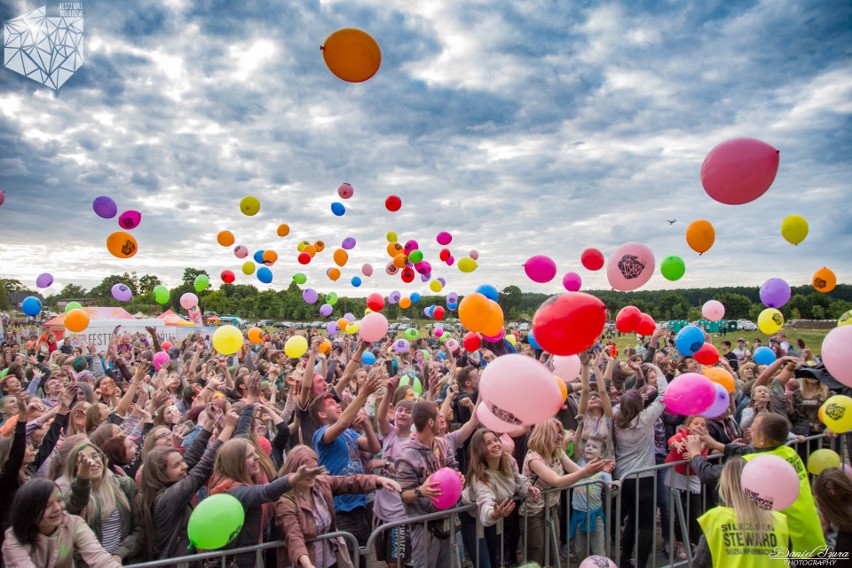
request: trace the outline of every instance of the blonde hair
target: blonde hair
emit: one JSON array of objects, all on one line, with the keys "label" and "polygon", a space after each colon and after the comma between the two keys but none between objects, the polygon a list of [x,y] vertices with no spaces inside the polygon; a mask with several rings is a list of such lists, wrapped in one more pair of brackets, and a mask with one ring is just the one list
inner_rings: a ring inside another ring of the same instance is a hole
[{"label": "blonde hair", "polygon": [[69,412],[68,422],[66,426],[66,436],[81,434],[87,435],[85,421],[82,427],[77,425],[75,417],[78,412],[82,411],[85,415],[88,409],[85,408],[85,405],[92,405],[88,401],[80,400],[72,406]]},{"label": "blonde hair", "polygon": [[811,387],[806,379],[800,378],[798,380],[801,394],[804,398],[809,399],[816,398],[823,401],[828,399],[830,395],[828,387],[824,382],[819,382],[817,387]]},{"label": "blonde hair", "polygon": [[[470,459],[468,469],[465,476],[466,484],[469,486],[472,482],[477,481],[486,485],[490,485],[490,478],[488,472],[489,468],[486,458],[486,447],[484,438],[486,434],[491,434],[496,438],[499,444],[499,436],[491,430],[485,429],[480,429],[473,434],[470,444]],[[497,471],[502,475],[506,477],[512,477],[512,464],[509,455],[504,451],[501,455]]]},{"label": "blonde hair", "polygon": [[550,464],[560,460],[563,452],[562,448],[557,437],[557,432],[563,432],[563,427],[559,419],[551,418],[535,425],[529,437],[527,446],[529,451],[535,452],[542,456],[546,464]]},{"label": "blonde hair", "polygon": [[772,511],[760,508],[757,503],[748,497],[741,486],[741,478],[743,469],[747,462],[742,457],[732,457],[726,462],[720,477],[718,490],[721,503],[725,506],[734,509],[738,523],[750,525],[754,528],[758,543],[774,528],[774,519]]},{"label": "blonde hair", "polygon": [[102,451],[96,446],[90,442],[84,442],[74,446],[68,454],[65,462],[64,473],[68,480],[72,482],[76,479],[78,459],[81,452],[87,448],[92,448],[100,457],[103,474],[99,481],[92,480],[89,501],[79,514],[91,527],[98,520],[98,514],[102,518],[109,515],[119,504],[130,511],[130,503],[114,476],[107,466],[107,461]]}]

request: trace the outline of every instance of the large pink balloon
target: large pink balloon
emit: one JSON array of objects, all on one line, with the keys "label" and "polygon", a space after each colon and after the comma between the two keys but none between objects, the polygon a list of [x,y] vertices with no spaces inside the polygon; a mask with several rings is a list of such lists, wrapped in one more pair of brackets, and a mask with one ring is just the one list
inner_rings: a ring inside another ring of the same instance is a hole
[{"label": "large pink balloon", "polygon": [[678,376],[669,384],[664,394],[664,399],[667,409],[674,413],[687,416],[702,413],[708,410],[716,399],[716,390],[711,380],[704,376],[696,373],[687,373]]},{"label": "large pink balloon", "polygon": [[612,288],[621,291],[629,291],[637,289],[643,285],[650,279],[654,272],[655,262],[653,253],[646,245],[636,242],[630,242],[622,245],[617,249],[610,259],[607,266],[607,277]]},{"label": "large pink balloon", "polygon": [[741,473],[741,484],[744,494],[757,503],[760,508],[781,511],[791,506],[797,499],[801,488],[798,474],[793,466],[784,459],[773,454],[764,453],[749,460]]},{"label": "large pink balloon", "polygon": [[847,386],[852,387],[852,325],[845,325],[832,329],[824,338],[821,349],[821,358],[830,374],[836,379]]},{"label": "large pink balloon", "polygon": [[723,304],[716,300],[709,300],[702,306],[702,315],[707,319],[714,322],[719,321],[725,316],[725,308]]},{"label": "large pink balloon", "polygon": [[525,272],[530,279],[539,283],[545,283],[550,281],[555,277],[557,270],[555,262],[547,256],[537,255],[528,259],[524,265]]},{"label": "large pink balloon", "polygon": [[188,292],[183,294],[180,299],[180,304],[184,309],[188,310],[198,305],[198,297],[193,293]]},{"label": "large pink balloon", "polygon": [[578,378],[582,369],[582,364],[578,355],[572,355],[570,356],[554,356],[553,359],[554,374],[560,378],[566,383],[569,383]]},{"label": "large pink balloon", "polygon": [[561,392],[549,369],[535,359],[519,354],[509,354],[498,357],[486,367],[481,376],[480,387],[481,399],[496,416],[505,422],[532,425],[554,416],[562,406]]},{"label": "large pink balloon", "polygon": [[438,470],[430,476],[430,481],[438,484],[441,494],[440,496],[433,499],[433,503],[437,509],[442,510],[448,509],[456,504],[461,496],[463,487],[462,481],[458,471],[446,467]]},{"label": "large pink balloon", "polygon": [[724,142],[715,147],[707,156],[702,164],[700,174],[702,185],[709,196],[719,202],[731,205],[738,205],[750,202],[758,198],[767,191],[775,179],[779,164],[780,154],[777,149],[759,140],[748,138],[741,138]]},{"label": "large pink balloon", "polygon": [[496,417],[487,406],[485,402],[480,402],[476,409],[477,416],[481,424],[486,428],[498,433],[503,433],[510,432],[517,429],[519,425],[506,422]]},{"label": "large pink balloon", "polygon": [[365,316],[361,322],[359,332],[362,339],[368,342],[376,342],[385,337],[388,331],[388,322],[385,316],[380,313],[375,312]]}]

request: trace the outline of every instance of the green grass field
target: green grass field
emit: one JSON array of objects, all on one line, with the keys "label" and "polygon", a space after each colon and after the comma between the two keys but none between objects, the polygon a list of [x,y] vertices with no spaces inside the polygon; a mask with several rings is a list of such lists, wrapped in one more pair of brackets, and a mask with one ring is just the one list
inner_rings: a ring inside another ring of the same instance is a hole
[{"label": "green grass field", "polygon": [[[813,351],[814,355],[819,355],[823,339],[829,330],[803,329],[784,330],[788,342],[795,346],[797,339],[801,338],[809,348]],[[769,337],[758,331],[749,331],[737,330],[739,331],[729,333],[724,337],[717,333],[712,334],[713,343],[718,349],[724,339],[732,342],[733,347],[736,347],[736,342],[739,337],[743,337],[751,349],[754,339],[760,338],[764,345],[768,345]],[[631,335],[616,336],[615,341],[619,348],[619,353],[623,353],[625,347],[636,345],[635,340],[635,336]]]}]

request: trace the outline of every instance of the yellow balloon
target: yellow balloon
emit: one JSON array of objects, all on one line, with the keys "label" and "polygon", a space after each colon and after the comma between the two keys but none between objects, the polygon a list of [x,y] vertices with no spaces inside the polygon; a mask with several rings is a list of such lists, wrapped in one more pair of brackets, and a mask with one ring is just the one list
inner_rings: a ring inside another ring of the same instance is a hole
[{"label": "yellow balloon", "polygon": [[465,273],[470,273],[474,271],[478,267],[478,263],[470,257],[465,257],[460,259],[458,263],[459,270]]},{"label": "yellow balloon", "polygon": [[767,335],[772,335],[778,332],[782,327],[784,323],[784,318],[781,312],[774,308],[766,308],[758,315],[758,326],[761,332]]},{"label": "yellow balloon", "polygon": [[386,238],[389,243],[396,243],[398,239],[397,233],[390,231],[386,234]]},{"label": "yellow balloon", "polygon": [[783,221],[781,227],[781,232],[784,239],[794,245],[797,245],[805,239],[809,230],[808,222],[805,218],[799,215],[788,215]]},{"label": "yellow balloon", "polygon": [[234,326],[226,325],[217,329],[214,333],[212,339],[213,346],[219,354],[226,355],[231,355],[239,351],[243,345],[243,336],[241,331]]},{"label": "yellow balloon", "polygon": [[311,244],[307,241],[302,241],[297,245],[297,249],[299,252],[303,252],[305,248]]},{"label": "yellow balloon", "polygon": [[308,349],[308,343],[306,337],[299,335],[297,335],[290,338],[286,341],[284,350],[287,357],[293,359],[301,357]]},{"label": "yellow balloon", "polygon": [[838,326],[848,325],[852,324],[852,310],[850,310],[841,315],[841,316],[838,320]]},{"label": "yellow balloon", "polygon": [[842,434],[852,429],[852,398],[842,395],[836,395],[827,399],[821,408],[821,414],[823,423],[835,434]]},{"label": "yellow balloon", "polygon": [[517,346],[517,341],[515,335],[511,333],[509,333],[505,335],[505,339],[513,346]]},{"label": "yellow balloon", "polygon": [[242,272],[247,275],[252,275],[255,271],[255,264],[250,261],[246,261],[242,266]]},{"label": "yellow balloon", "polygon": [[355,323],[351,323],[345,327],[345,332],[350,335],[353,335],[358,332],[359,328],[360,328],[359,324]]},{"label": "yellow balloon", "polygon": [[432,280],[434,281],[431,281],[429,286],[432,291],[436,293],[438,293],[442,290],[443,286],[440,281],[436,280]]},{"label": "yellow balloon", "polygon": [[256,197],[252,196],[246,196],[241,200],[240,204],[240,208],[243,213],[248,216],[253,216],[259,212],[260,206],[260,202]]},{"label": "yellow balloon", "polygon": [[807,463],[807,468],[808,472],[814,475],[819,475],[824,470],[831,467],[840,467],[841,461],[839,454],[832,450],[828,449],[819,449],[810,454]]}]

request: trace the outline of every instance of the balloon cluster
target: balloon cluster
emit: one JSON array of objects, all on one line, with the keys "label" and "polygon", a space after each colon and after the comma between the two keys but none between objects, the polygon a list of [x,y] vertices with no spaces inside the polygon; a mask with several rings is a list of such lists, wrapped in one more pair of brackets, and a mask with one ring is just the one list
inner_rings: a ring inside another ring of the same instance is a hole
[{"label": "balloon cluster", "polygon": [[[135,229],[141,223],[141,212],[134,210],[127,210],[118,215],[118,224],[123,230],[113,232],[107,238],[106,245],[109,252],[118,258],[125,259],[134,256],[138,250],[138,244],[135,238],[127,231]],[[100,196],[94,199],[92,206],[95,214],[104,219],[112,219],[118,214],[118,206],[113,199],[107,196]]]}]

